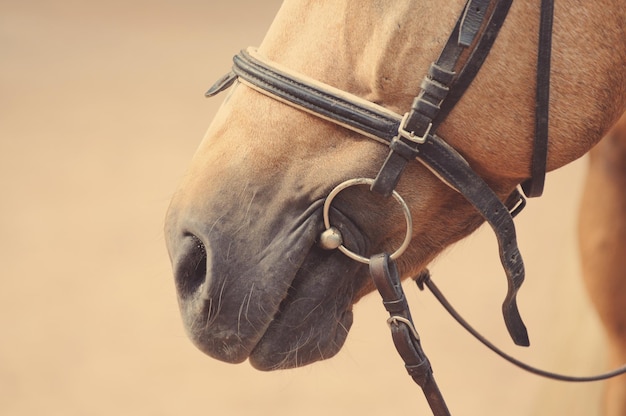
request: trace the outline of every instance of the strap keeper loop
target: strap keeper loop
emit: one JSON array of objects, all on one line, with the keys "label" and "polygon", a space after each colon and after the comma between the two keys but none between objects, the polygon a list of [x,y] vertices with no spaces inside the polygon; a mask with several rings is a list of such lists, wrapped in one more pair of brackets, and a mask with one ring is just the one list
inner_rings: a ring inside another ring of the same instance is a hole
[{"label": "strap keeper loop", "polygon": [[429,361],[426,357],[422,362],[416,365],[404,365],[409,375],[415,380],[418,385],[422,386],[427,382],[428,378],[432,376],[432,368]]},{"label": "strap keeper loop", "polygon": [[456,75],[456,72],[447,70],[441,66],[437,65],[436,63],[432,63],[428,71],[428,76],[434,80],[444,85],[450,85],[454,79]]},{"label": "strap keeper loop", "polygon": [[413,147],[399,139],[398,137],[394,137],[390,144],[390,148],[395,152],[401,156],[408,161],[412,160],[416,158],[419,151],[418,149]]},{"label": "strap keeper loop", "polygon": [[[391,314],[395,314],[405,312],[408,308],[408,304],[403,293],[400,298],[390,301],[383,301],[383,304],[386,310]],[[389,323],[392,319],[390,317]]]}]

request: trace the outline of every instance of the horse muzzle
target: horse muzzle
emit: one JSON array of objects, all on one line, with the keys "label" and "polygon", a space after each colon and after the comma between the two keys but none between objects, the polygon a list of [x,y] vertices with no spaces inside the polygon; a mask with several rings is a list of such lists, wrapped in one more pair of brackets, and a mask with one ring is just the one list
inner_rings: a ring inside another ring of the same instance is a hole
[{"label": "horse muzzle", "polygon": [[[357,296],[368,280],[366,268],[335,250],[329,251],[319,247],[316,240],[324,228],[322,221],[322,201],[317,201],[304,210],[269,214],[250,222],[224,215],[215,219],[199,219],[193,210],[173,205],[168,213],[166,236],[174,273],[179,304],[185,328],[190,338],[199,349],[217,359],[232,363],[239,363],[249,358],[252,365],[262,371],[300,366],[334,356],[343,345],[352,322],[352,306]],[[366,251],[366,241],[350,220],[333,208],[334,222],[349,245],[362,253]]]}]

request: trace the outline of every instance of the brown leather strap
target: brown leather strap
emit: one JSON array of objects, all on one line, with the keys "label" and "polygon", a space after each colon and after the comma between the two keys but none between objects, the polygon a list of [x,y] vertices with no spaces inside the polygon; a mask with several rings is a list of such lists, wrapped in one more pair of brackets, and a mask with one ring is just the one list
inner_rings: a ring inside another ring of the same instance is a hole
[{"label": "brown leather strap", "polygon": [[377,288],[383,300],[383,304],[389,313],[390,317],[388,321],[395,347],[405,363],[406,370],[412,378],[422,389],[434,416],[451,416],[446,403],[435,381],[430,363],[421,346],[420,340],[412,320],[409,309],[400,280],[396,265],[386,253],[372,256],[370,260],[370,273]]}]

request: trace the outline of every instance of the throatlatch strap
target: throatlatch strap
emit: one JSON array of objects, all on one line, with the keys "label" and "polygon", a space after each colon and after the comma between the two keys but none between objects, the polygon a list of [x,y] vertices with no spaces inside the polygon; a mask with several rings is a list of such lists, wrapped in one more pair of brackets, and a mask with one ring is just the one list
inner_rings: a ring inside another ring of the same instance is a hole
[{"label": "throatlatch strap", "polygon": [[531,169],[531,177],[522,184],[522,188],[527,197],[540,197],[543,192],[547,167],[548,136],[549,130],[549,101],[552,33],[554,0],[542,0],[541,8],[537,65],[536,90],[535,131]]}]

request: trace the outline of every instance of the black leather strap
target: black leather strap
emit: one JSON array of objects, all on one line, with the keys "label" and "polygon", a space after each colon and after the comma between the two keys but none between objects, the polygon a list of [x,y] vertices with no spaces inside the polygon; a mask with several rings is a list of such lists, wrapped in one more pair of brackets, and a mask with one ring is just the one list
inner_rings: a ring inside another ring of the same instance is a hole
[{"label": "black leather strap", "polygon": [[467,2],[461,18],[459,35],[458,38],[458,44],[468,47],[474,42],[475,38],[479,31],[483,22],[491,0],[471,0]]},{"label": "black leather strap", "polygon": [[379,138],[388,141],[397,134],[400,117],[380,106],[372,106],[371,103],[324,84],[298,76],[268,65],[253,56],[253,50],[244,50],[233,58],[234,65],[233,72],[237,77],[266,94],[311,113],[347,127],[369,136]]},{"label": "black leather strap", "polygon": [[528,346],[529,340],[526,328],[522,320],[517,306],[516,295],[522,284],[525,276],[524,264],[517,244],[515,226],[509,210],[484,181],[481,177],[476,174],[462,156],[446,143],[436,136],[429,136],[425,144],[421,146],[417,158],[434,171],[443,180],[463,195],[490,225],[497,238],[501,263],[506,274],[508,285],[508,291],[502,306],[503,315],[506,326],[513,340],[517,345]]},{"label": "black leather strap", "polygon": [[232,71],[219,78],[205,93],[205,97],[212,97],[224,91],[232,86],[237,79],[237,75]]},{"label": "black leather strap", "polygon": [[543,192],[547,167],[548,136],[549,130],[549,99],[552,39],[554,0],[542,0],[541,7],[538,52],[537,65],[536,94],[535,132],[531,171],[531,177],[522,184],[522,188],[527,197],[540,197]]},{"label": "black leather strap", "polygon": [[428,270],[424,270],[415,280],[420,290],[424,290],[426,286],[439,302],[458,323],[480,342],[502,358],[514,365],[524,370],[536,375],[555,380],[570,382],[591,382],[604,380],[621,375],[626,374],[626,365],[607,372],[589,376],[575,376],[556,373],[540,369],[523,362],[508,354],[499,348],[482,335],[474,328],[458,313],[431,279],[430,274]]},{"label": "black leather strap", "polygon": [[439,114],[433,122],[434,127],[438,127],[450,113],[452,109],[461,98],[476,76],[487,57],[508,14],[512,0],[504,0],[496,3],[493,7],[493,11],[485,27],[480,40],[471,51],[469,57],[456,78],[449,94],[445,101],[441,103],[441,108]]},{"label": "black leather strap", "polygon": [[[420,93],[415,100],[406,120],[404,129],[419,138],[428,133],[434,134],[439,126],[459,100],[474,79],[487,56],[508,13],[512,0],[497,0],[493,2],[485,0],[481,1],[469,1],[465,7],[436,62],[432,64],[422,84]],[[388,197],[396,186],[404,169],[410,160],[398,153],[392,148],[375,181],[372,190]],[[397,139],[403,141],[405,145],[417,150],[421,144],[400,136]],[[463,63],[464,54],[475,39],[476,43],[465,63]],[[489,8],[491,14],[486,14]]]}]

